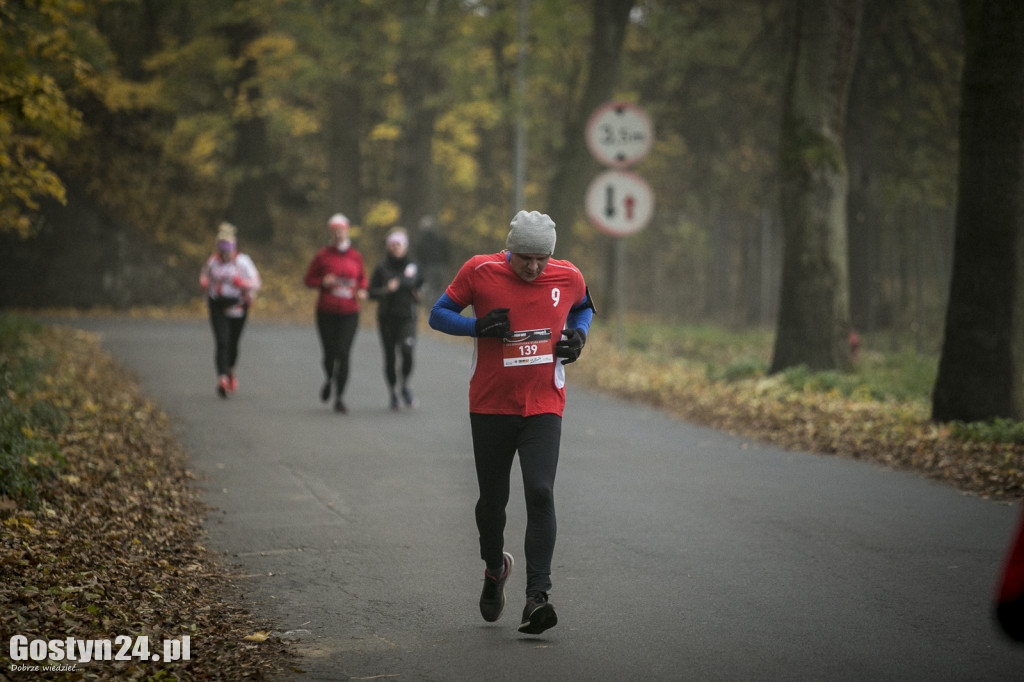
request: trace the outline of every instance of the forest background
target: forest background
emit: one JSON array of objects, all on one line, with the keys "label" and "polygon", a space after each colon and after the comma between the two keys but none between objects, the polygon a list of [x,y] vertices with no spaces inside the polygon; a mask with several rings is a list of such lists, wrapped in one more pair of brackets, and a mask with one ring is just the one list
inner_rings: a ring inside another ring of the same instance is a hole
[{"label": "forest background", "polygon": [[[237,221],[244,247],[267,243],[306,255],[325,239],[326,216],[341,210],[357,224],[362,248],[376,258],[386,229],[400,222],[417,234],[424,218],[433,218],[454,249],[449,261],[501,247],[512,213],[515,122],[518,2],[270,1],[131,0],[0,2],[4,95],[3,224],[31,233],[33,198],[66,196],[88,202],[163,246],[170,261],[196,269],[209,250],[219,220]],[[637,169],[654,189],[657,211],[648,228],[628,239],[628,308],[681,321],[711,320],[732,325],[774,325],[781,265],[777,165],[783,85],[792,42],[795,4],[784,0],[638,2],[629,15],[618,73],[589,74],[594,17],[590,1],[531,2],[523,110],[527,135],[525,206],[544,210],[566,133],[592,113],[580,105],[587,78],[605,79],[616,98],[638,102],[657,128],[654,148]],[[922,352],[938,350],[951,259],[963,42],[960,11],[953,0],[867,1],[848,117],[851,312],[857,330],[890,329],[893,343],[907,335]],[[581,210],[568,221],[559,215],[560,253],[589,273],[597,299],[609,300],[602,279],[611,240],[587,224]],[[575,170],[587,183],[601,168],[587,157]]]},{"label": "forest background", "polygon": [[[782,296],[784,227],[780,202],[780,142],[793,54],[802,43],[801,12],[820,5],[792,0],[586,1],[436,0],[414,4],[397,0],[176,0],[0,0],[0,216],[2,305],[131,305],[174,302],[194,297],[195,273],[210,249],[215,226],[224,218],[238,224],[243,245],[266,269],[296,277],[313,250],[324,241],[326,216],[341,210],[352,219],[358,244],[372,263],[382,257],[383,235],[397,223],[410,228],[415,252],[430,231],[446,239],[449,273],[471,253],[500,249],[520,191],[523,206],[552,213],[559,225],[558,255],[581,266],[598,303],[622,300],[626,309],[671,322],[710,322],[735,328],[775,326]],[[844,91],[840,133],[848,194],[844,208],[849,326],[892,349],[939,352],[954,257],[967,7],[1008,2],[835,0],[833,15],[856,7],[856,50]],[[625,291],[612,293],[613,239],[592,228],[582,215],[583,188],[602,169],[585,151],[582,129],[595,107],[612,98],[639,103],[655,122],[655,144],[637,170],[653,188],[657,212],[646,229],[626,240]],[[515,170],[520,161],[527,182],[518,189]]]}]

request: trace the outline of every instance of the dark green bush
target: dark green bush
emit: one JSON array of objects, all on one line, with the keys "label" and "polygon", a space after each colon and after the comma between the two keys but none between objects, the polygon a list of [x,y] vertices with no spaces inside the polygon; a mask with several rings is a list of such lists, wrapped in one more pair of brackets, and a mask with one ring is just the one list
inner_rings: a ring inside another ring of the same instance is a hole
[{"label": "dark green bush", "polygon": [[713,381],[738,381],[744,379],[762,376],[766,373],[766,367],[760,360],[754,359],[746,359],[729,364],[723,368],[713,364],[708,364],[706,372],[706,376]]},{"label": "dark green bush", "polygon": [[45,373],[53,362],[42,341],[44,327],[36,321],[0,313],[0,496],[6,496],[30,507],[38,506],[38,486],[40,482],[52,476],[63,461],[58,444],[53,437],[62,427],[66,416],[56,405],[32,397],[34,389],[45,382]]},{"label": "dark green bush", "polygon": [[962,440],[981,442],[990,442],[1024,444],[1024,422],[1005,419],[996,419],[990,422],[973,422],[967,423],[960,421],[955,421],[950,424],[953,435]]}]

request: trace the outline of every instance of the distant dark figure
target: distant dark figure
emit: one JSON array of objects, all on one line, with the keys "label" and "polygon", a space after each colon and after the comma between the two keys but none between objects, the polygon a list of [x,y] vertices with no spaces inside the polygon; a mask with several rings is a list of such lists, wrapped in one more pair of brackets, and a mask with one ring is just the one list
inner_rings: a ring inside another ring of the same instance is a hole
[{"label": "distant dark figure", "polygon": [[424,216],[420,222],[415,251],[420,266],[423,274],[423,293],[426,300],[432,301],[439,297],[447,283],[448,277],[447,271],[450,255],[450,250],[447,238],[438,231],[435,221],[431,216]]}]

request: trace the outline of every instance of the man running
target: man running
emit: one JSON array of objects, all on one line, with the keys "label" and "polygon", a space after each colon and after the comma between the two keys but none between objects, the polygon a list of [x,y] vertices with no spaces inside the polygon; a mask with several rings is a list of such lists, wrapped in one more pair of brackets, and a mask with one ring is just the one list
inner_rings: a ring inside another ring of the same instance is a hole
[{"label": "man running", "polygon": [[[485,563],[484,584],[480,599],[480,613],[487,622],[497,621],[505,608],[505,587],[515,560],[504,548],[504,533],[513,459],[518,451],[524,484],[527,515],[524,549],[527,563],[526,604],[518,631],[537,635],[558,623],[554,605],[549,601],[551,562],[557,535],[553,490],[559,452],[562,416],[565,403],[565,364],[575,361],[583,349],[594,311],[582,274],[570,262],[552,259],[556,238],[555,224],[546,213],[519,211],[511,222],[505,252],[475,256],[465,263],[430,312],[429,326],[447,334],[476,337],[473,368],[469,393],[470,418],[479,496],[475,510],[481,557]],[[477,317],[462,316],[461,311],[471,305]]]}]

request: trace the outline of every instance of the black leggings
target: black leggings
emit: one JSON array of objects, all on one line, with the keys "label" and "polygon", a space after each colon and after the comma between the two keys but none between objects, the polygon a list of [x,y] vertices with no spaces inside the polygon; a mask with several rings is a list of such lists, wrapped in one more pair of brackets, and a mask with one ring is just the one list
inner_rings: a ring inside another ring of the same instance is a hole
[{"label": "black leggings", "polygon": [[416,320],[411,318],[398,319],[385,317],[379,319],[378,323],[384,359],[384,370],[387,383],[390,388],[394,389],[398,380],[398,373],[396,363],[396,350],[400,352],[401,358],[401,382],[404,387],[412,372],[413,366],[413,351],[416,335]]},{"label": "black leggings", "polygon": [[470,413],[474,453],[480,496],[474,510],[479,534],[481,557],[492,570],[501,569],[507,504],[510,492],[510,476],[513,459],[518,450],[524,486],[527,520],[524,549],[527,565],[527,592],[548,592],[551,587],[550,572],[557,531],[554,501],[554,485],[560,445],[561,417],[555,414],[540,414],[527,417]]},{"label": "black leggings", "polygon": [[358,325],[359,312],[348,314],[337,314],[316,310],[316,321],[322,349],[322,363],[327,381],[333,380],[335,387],[335,395],[340,398],[347,383],[349,372],[349,356]]},{"label": "black leggings", "polygon": [[226,306],[212,299],[208,299],[209,316],[215,343],[215,366],[218,375],[228,375],[232,373],[238,359],[239,351],[239,341],[247,319],[247,308],[241,317],[230,317],[225,314]]}]

